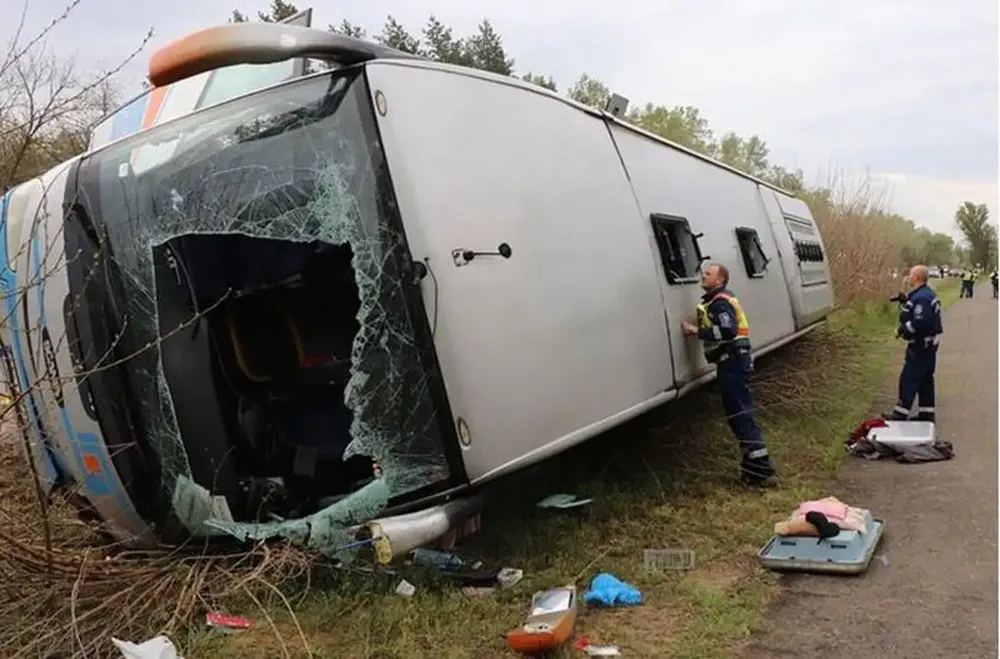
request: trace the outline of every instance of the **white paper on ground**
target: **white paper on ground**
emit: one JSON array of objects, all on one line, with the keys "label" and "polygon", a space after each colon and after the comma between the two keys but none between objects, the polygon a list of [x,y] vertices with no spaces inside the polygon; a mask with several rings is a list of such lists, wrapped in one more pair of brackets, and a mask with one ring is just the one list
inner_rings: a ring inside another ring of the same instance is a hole
[{"label": "white paper on ground", "polygon": [[124,659],[182,659],[173,643],[165,636],[160,635],[152,638],[138,645],[128,641],[123,641],[113,637],[111,640],[121,653]]}]

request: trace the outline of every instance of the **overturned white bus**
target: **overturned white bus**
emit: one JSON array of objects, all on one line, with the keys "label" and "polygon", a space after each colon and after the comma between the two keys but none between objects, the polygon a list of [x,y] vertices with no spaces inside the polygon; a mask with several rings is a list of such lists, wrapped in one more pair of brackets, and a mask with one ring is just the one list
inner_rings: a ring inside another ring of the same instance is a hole
[{"label": "overturned white bus", "polygon": [[[4,326],[1,333],[7,381],[15,391],[27,391],[17,408],[44,488],[73,485],[83,504],[117,539],[139,543],[223,534],[244,538],[283,536],[330,552],[352,537],[359,526],[373,521],[397,552],[430,541],[477,508],[481,487],[585,440],[713,379],[714,370],[677,328],[699,299],[698,270],[707,258],[730,264],[733,286],[752,318],[755,354],[766,353],[814,328],[832,309],[832,288],[821,236],[805,203],[777,188],[592,109],[515,79],[416,58],[328,32],[281,24],[237,24],[193,34],[157,52],[150,69],[155,87],[97,127],[89,151],[2,197]],[[284,66],[305,57],[327,60],[331,69],[307,75]],[[243,64],[242,82],[213,93],[212,79]]]}]

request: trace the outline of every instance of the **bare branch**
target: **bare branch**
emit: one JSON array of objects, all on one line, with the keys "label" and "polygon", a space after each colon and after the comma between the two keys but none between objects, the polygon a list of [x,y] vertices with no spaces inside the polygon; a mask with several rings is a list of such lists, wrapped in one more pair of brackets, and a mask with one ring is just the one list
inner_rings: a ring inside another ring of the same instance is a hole
[{"label": "bare branch", "polygon": [[136,48],[112,68],[87,75],[80,75],[73,61],[58,58],[46,48],[45,37],[55,25],[65,20],[82,0],[74,0],[62,13],[24,47],[19,47],[16,40],[5,56],[0,71],[0,190],[4,190],[40,174],[83,151],[89,142],[89,132],[96,123],[107,115],[116,95],[115,79],[132,62],[145,47],[154,33],[149,29]]},{"label": "bare branch", "polygon": [[[17,29],[16,29],[11,41],[10,52],[13,52],[16,48],[20,38],[27,16],[28,0],[25,0],[22,9]],[[5,64],[7,59],[5,54]],[[0,75],[2,75],[2,70],[0,70]]]},{"label": "bare branch", "polygon": [[2,64],[0,64],[0,77],[2,77],[12,65],[18,61],[36,45],[42,42],[49,33],[54,28],[60,23],[66,20],[74,9],[80,4],[82,0],[73,0],[66,6],[61,14],[54,19],[27,44],[24,48],[17,50],[16,43],[19,38],[26,15],[28,4],[26,0],[22,13],[21,23],[19,26],[14,42],[5,56]]}]

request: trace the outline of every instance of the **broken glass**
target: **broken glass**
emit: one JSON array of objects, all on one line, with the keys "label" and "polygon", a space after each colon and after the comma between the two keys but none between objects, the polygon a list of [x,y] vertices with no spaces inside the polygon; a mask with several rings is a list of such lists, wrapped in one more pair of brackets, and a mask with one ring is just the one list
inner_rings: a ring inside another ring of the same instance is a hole
[{"label": "broken glass", "polygon": [[[149,130],[96,153],[81,168],[81,194],[97,226],[104,229],[125,307],[121,345],[133,351],[129,375],[146,439],[159,458],[164,492],[180,521],[193,533],[210,534],[222,531],[244,538],[286,536],[321,549],[331,550],[344,538],[340,530],[375,517],[390,498],[445,479],[449,473],[425,360],[430,344],[417,340],[416,324],[427,319],[414,317],[405,301],[415,295],[402,228],[393,218],[394,203],[364,74],[357,70],[339,71],[242,98]],[[162,365],[153,251],[173,238],[195,234],[237,234],[251,237],[350,246],[360,305],[344,402],[352,413],[351,440],[343,456],[370,455],[380,466],[381,478],[306,518],[257,525],[224,518],[207,488],[213,484],[194,482],[189,453],[200,439],[181,436],[170,389]]]}]

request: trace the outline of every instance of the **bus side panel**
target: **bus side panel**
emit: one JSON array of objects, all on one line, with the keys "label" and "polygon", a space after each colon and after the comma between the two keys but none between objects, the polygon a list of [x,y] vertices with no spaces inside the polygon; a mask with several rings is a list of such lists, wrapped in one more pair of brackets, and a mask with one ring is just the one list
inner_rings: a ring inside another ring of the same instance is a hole
[{"label": "bus side panel", "polygon": [[[749,317],[753,346],[763,347],[792,333],[794,329],[792,310],[784,277],[779,267],[769,267],[761,278],[751,278],[747,273],[736,232],[737,226],[755,230],[766,256],[776,259],[777,248],[753,181],[624,127],[615,125],[611,128],[640,203],[643,230],[652,236],[651,214],[661,214],[687,219],[694,234],[703,234],[697,241],[703,258],[726,265],[730,273],[730,288]],[[676,383],[678,387],[714,370],[704,358],[698,341],[685,337],[680,330],[681,318],[695,319],[695,309],[704,292],[698,281],[670,284],[661,274],[658,281],[667,302]]]},{"label": "bus side panel", "polygon": [[758,185],[759,196],[770,223],[780,256],[780,265],[789,293],[796,329],[802,329],[801,320],[804,316],[803,307],[803,292],[801,278],[800,266],[793,241],[785,224],[783,215],[775,193],[771,188]]},{"label": "bus side panel", "polygon": [[[452,410],[467,424],[469,440],[463,446],[465,463],[471,480],[555,453],[585,436],[571,434],[649,400],[672,387],[670,352],[653,255],[626,176],[603,121],[551,97],[506,84],[450,72],[376,62],[367,66],[372,92],[378,100],[381,132],[414,260],[428,259],[431,272],[421,283]],[[482,252],[466,264],[457,267],[452,250]],[[502,242],[511,245],[511,259],[493,255]]]},{"label": "bus side panel", "polygon": [[[760,186],[760,194],[781,252],[781,261],[789,287],[795,318],[796,329],[802,329],[824,318],[832,311],[834,303],[834,293],[826,251],[820,232],[805,201]],[[811,256],[804,255],[798,246],[803,244],[819,244],[818,253]]]},{"label": "bus side panel", "polygon": [[27,314],[23,321],[31,340],[30,378],[51,448],[57,452],[58,462],[73,481],[76,493],[83,497],[108,524],[108,530],[122,540],[132,539],[143,533],[146,526],[136,513],[115,469],[99,425],[87,412],[74,377],[74,369],[66,327],[67,307],[72,307],[67,276],[67,259],[62,228],[69,167],[68,162],[43,175],[39,198],[32,203],[33,214],[25,219],[23,235],[25,247],[18,262],[20,279],[28,285],[26,302]]}]

